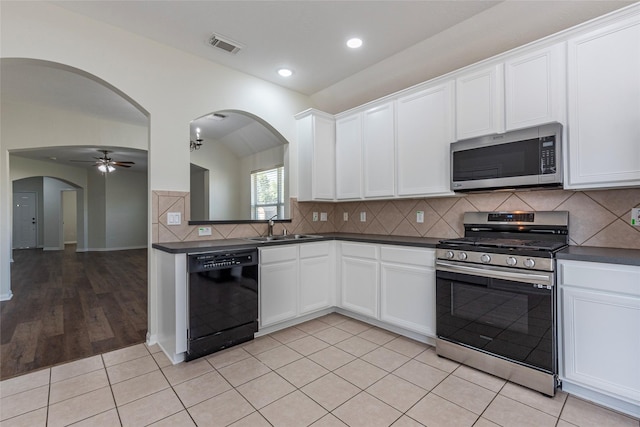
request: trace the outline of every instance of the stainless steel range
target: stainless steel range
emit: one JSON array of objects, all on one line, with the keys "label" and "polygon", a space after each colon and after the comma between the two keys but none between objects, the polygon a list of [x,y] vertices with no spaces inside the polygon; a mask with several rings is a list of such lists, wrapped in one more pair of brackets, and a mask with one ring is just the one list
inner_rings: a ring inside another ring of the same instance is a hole
[{"label": "stainless steel range", "polygon": [[437,317],[436,326],[436,351],[440,355],[547,394],[553,396],[558,385],[557,372],[555,253],[568,245],[568,212],[564,211],[547,212],[469,212],[464,215],[465,238],[443,240],[437,245],[436,284]]}]

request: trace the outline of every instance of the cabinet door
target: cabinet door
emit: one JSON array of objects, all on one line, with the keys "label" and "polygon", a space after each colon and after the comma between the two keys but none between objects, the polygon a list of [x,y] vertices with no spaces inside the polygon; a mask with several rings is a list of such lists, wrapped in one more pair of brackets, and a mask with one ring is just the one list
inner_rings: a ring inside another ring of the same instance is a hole
[{"label": "cabinet door", "polygon": [[278,322],[295,318],[297,314],[298,263],[297,259],[293,260],[262,265],[260,267],[260,324],[262,328]]},{"label": "cabinet door", "polygon": [[335,196],[335,125],[333,116],[314,110],[309,110],[296,116],[298,151],[298,201],[323,200],[333,200]]},{"label": "cabinet door", "polygon": [[308,258],[300,260],[300,314],[304,314],[329,307],[333,305],[333,291],[335,284],[333,277],[334,268],[333,263],[329,256]]},{"label": "cabinet door", "polygon": [[353,258],[343,256],[341,263],[341,303],[342,307],[348,310],[374,318],[377,318],[378,294],[378,261],[372,260]]},{"label": "cabinet door", "polygon": [[341,200],[346,199],[354,199],[362,197],[362,114],[358,113],[351,116],[339,119],[336,123],[336,198]]},{"label": "cabinet door", "polygon": [[640,185],[640,15],[568,40],[568,97],[569,125],[568,132],[569,164],[568,187],[573,188],[586,188]]},{"label": "cabinet door", "polygon": [[492,66],[464,74],[456,78],[456,140],[504,132],[504,89],[503,68],[502,64]]},{"label": "cabinet door", "polygon": [[505,62],[505,85],[506,131],[554,122],[564,123],[565,95],[565,89],[564,44],[558,44],[548,48],[511,59]]},{"label": "cabinet door", "polygon": [[397,158],[398,196],[417,195],[451,194],[450,185],[450,144],[453,140],[454,127],[453,122],[453,82],[451,81],[411,95],[399,98],[397,102]]},{"label": "cabinet door", "polygon": [[563,336],[563,352],[561,374],[568,381],[624,398],[640,405],[640,357],[640,298],[622,294],[615,294],[571,287],[562,287]]},{"label": "cabinet door", "polygon": [[394,112],[393,101],[363,112],[363,143],[364,165],[364,197],[382,197],[393,196],[395,192],[395,162],[394,157],[395,147]]},{"label": "cabinet door", "polygon": [[428,268],[382,262],[381,267],[381,303],[380,320],[435,338],[435,270]]}]

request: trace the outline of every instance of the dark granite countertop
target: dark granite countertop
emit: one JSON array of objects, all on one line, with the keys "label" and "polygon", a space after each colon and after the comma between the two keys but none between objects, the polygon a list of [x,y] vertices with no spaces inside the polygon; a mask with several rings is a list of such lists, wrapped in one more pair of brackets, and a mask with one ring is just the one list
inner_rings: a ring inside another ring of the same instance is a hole
[{"label": "dark granite countertop", "polygon": [[343,233],[327,233],[318,238],[303,240],[294,240],[267,242],[254,242],[243,238],[178,242],[160,243],[153,244],[152,247],[159,250],[170,253],[192,253],[232,249],[236,250],[260,247],[277,246],[298,243],[306,243],[330,240],[351,241],[358,242],[420,247],[430,248],[434,248],[440,239],[436,238],[429,238],[402,236],[393,236],[369,234]]},{"label": "dark granite countertop", "polygon": [[[229,239],[175,242],[155,244],[151,247],[170,253],[192,253],[232,249],[235,250],[276,246],[299,243],[307,243],[330,240],[347,241],[380,244],[386,244],[430,248],[434,248],[440,239],[434,238],[348,233],[327,233],[318,238],[303,240],[294,240],[267,242],[254,242],[243,238]],[[559,260],[571,260],[640,266],[640,250],[634,249],[623,249],[599,247],[577,246],[570,246],[556,253]]]},{"label": "dark granite countertop", "polygon": [[598,247],[582,246],[570,246],[557,253],[557,259],[562,260],[568,260],[585,261],[618,264],[636,266],[640,266],[640,250],[636,249],[625,249]]}]

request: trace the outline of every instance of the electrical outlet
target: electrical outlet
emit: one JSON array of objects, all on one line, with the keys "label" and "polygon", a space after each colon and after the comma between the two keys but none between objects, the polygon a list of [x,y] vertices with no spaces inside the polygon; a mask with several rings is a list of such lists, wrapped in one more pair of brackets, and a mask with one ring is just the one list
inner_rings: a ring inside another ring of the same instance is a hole
[{"label": "electrical outlet", "polygon": [[416,214],[416,222],[419,223],[424,223],[424,211],[417,211]]},{"label": "electrical outlet", "polygon": [[321,212],[320,215],[320,221],[326,222],[327,220],[327,213],[325,212]]},{"label": "electrical outlet", "polygon": [[313,212],[312,215],[312,220],[313,222],[317,222],[318,220],[318,212]]},{"label": "electrical outlet", "polygon": [[366,222],[366,211],[362,211],[361,213],[360,211],[360,221],[362,222]]},{"label": "electrical outlet", "polygon": [[632,208],[631,211],[631,225],[634,226],[640,226],[640,208]]},{"label": "electrical outlet", "polygon": [[167,225],[180,225],[181,223],[181,213],[179,212],[168,212],[167,215]]},{"label": "electrical outlet", "polygon": [[212,234],[212,228],[210,227],[199,227],[198,230],[198,235],[201,236],[211,236]]},{"label": "electrical outlet", "polygon": [[349,216],[348,212],[343,212],[343,221],[346,222],[348,221]]}]

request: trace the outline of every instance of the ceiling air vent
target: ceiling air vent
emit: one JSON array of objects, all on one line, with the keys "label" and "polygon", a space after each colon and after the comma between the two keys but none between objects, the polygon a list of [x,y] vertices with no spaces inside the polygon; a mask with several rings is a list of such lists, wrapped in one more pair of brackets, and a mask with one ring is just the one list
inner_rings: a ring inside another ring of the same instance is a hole
[{"label": "ceiling air vent", "polygon": [[239,43],[232,41],[228,38],[222,37],[219,35],[213,34],[209,39],[209,44],[214,47],[222,50],[228,53],[234,54],[238,52],[243,47]]}]

